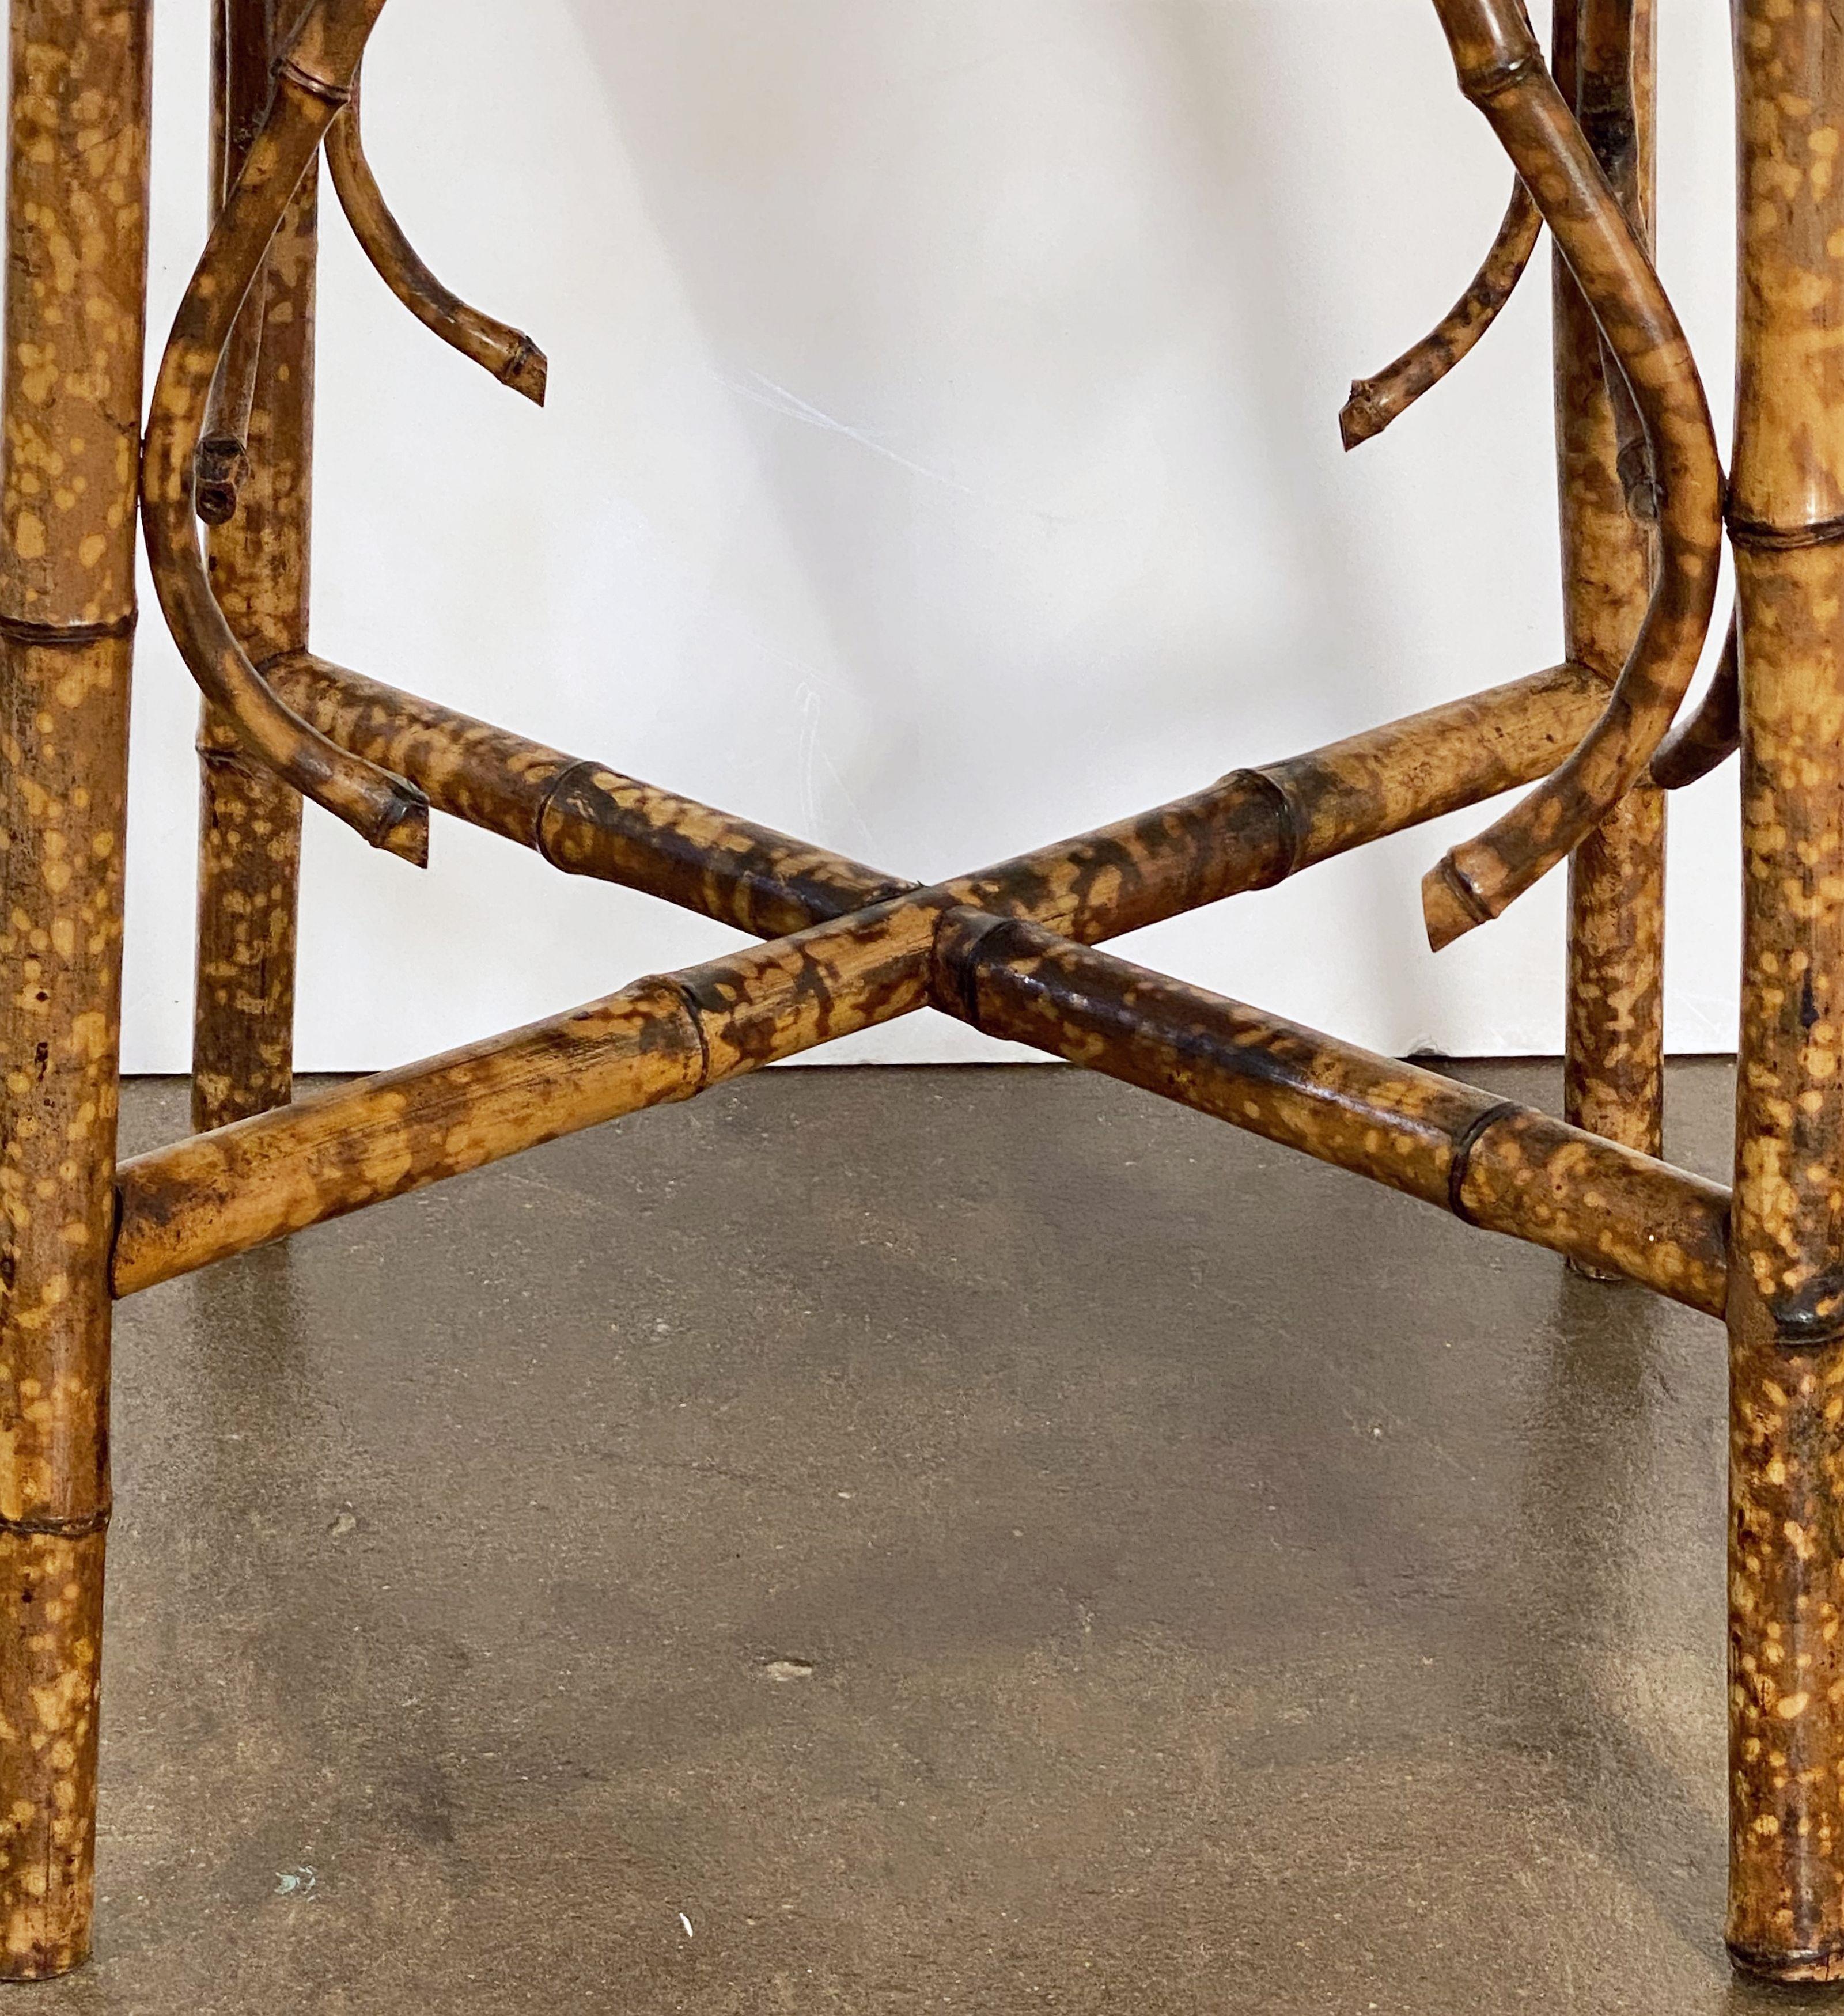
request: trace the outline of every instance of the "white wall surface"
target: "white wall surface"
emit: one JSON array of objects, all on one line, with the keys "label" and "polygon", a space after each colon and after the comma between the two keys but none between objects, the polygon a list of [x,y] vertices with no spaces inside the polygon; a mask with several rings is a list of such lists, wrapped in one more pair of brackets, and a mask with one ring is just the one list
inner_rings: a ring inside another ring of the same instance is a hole
[{"label": "white wall surface", "polygon": [[[1464,285],[1501,214],[1510,177],[1482,121],[1461,102],[1427,0],[394,0],[368,67],[367,130],[380,179],[425,254],[452,285],[535,333],[553,358],[551,406],[541,415],[439,347],[383,293],[330,202],[324,265],[315,646],[334,659],[896,871],[933,879],[1143,808],[1212,779],[1553,662],[1561,653],[1549,416],[1547,254],[1486,347],[1391,435],[1345,459],[1335,424],[1345,388],[1417,337]],[[559,1010],[736,943],[731,934],[635,895],[565,880],[506,845],[441,821],[427,877],[377,855],[309,809],[298,1054],[305,1069],[382,1067]],[[1561,1046],[1561,877],[1437,960],[1421,937],[1418,880],[1476,813],[1124,943],[1129,955],[1390,1052],[1553,1053]],[[127,1037],[130,1069],[182,1071],[189,1047],[195,698],[149,596],[137,700]],[[1726,9],[1705,0],[1664,9],[1663,268],[1725,416],[1732,364]],[[1738,909],[1733,769],[1679,801],[1672,862],[1671,1041],[1682,1050],[1732,1046]],[[206,0],[159,0],[154,320],[161,339],[202,237]],[[931,1017],[863,1040],[852,1055],[909,1059],[989,1054],[978,1038]]]}]

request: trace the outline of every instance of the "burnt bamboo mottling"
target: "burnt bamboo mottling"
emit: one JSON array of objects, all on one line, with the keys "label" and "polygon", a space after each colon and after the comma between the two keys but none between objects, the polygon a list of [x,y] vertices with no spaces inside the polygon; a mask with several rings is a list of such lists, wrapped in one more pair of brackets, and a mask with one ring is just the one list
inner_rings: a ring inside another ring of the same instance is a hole
[{"label": "burnt bamboo mottling", "polygon": [[1441,1208],[1474,1225],[1534,1242],[1599,1270],[1615,1272],[1710,1315],[1721,1313],[1727,1288],[1728,1195],[1722,1188],[1513,1103],[1417,1067],[1378,1056],[1065,940],[1027,922],[960,909],[946,916],[937,941],[935,1003],[989,1033],[1024,1043],[1156,1093]]},{"label": "burnt bamboo mottling", "polygon": [[[246,754],[232,726],[206,703],[200,725],[200,836],[193,1064],[193,1123],[201,1132],[288,1102],[291,1093],[302,801],[296,793]],[[243,427],[236,439],[236,485],[207,539],[211,589],[240,647],[254,660],[304,646],[308,633],[318,231],[318,171],[312,166],[301,181],[236,327],[254,342]],[[268,107],[276,45],[276,0],[221,0],[216,17],[214,211],[229,193]]]},{"label": "burnt bamboo mottling", "polygon": [[1347,453],[1378,435],[1450,374],[1476,347],[1507,305],[1529,267],[1540,239],[1543,219],[1536,203],[1519,178],[1491,249],[1466,293],[1429,334],[1374,377],[1354,382],[1340,417],[1342,439]]},{"label": "burnt bamboo mottling", "polygon": [[315,161],[326,131],[347,101],[364,47],[385,0],[314,0],[278,65],[268,111],[225,204],[176,319],[155,384],[143,456],[142,518],[153,578],[169,626],[196,680],[232,727],[246,755],[351,826],[373,845],[418,864],[427,862],[429,812],[420,792],[328,743],[277,701],[256,672],[211,592],[195,517],[197,449],[211,392],[239,314],[305,174]]},{"label": "burnt bamboo mottling", "polygon": [[[1358,847],[1536,780],[1561,761],[1599,714],[1605,690],[1590,674],[1566,664],[1277,764],[1234,772],[1193,796],[966,879],[970,900],[1007,911],[1019,908],[1067,934],[1091,942],[1277,882]],[[848,914],[911,884],[298,652],[265,664],[265,676],[290,707],[338,745],[417,784],[436,809],[533,848],[564,871],[635,887],[765,938]]]},{"label": "burnt bamboo mottling", "polygon": [[474,308],[446,287],[420,257],[387,203],[364,149],[361,124],[359,82],[355,77],[350,102],[327,135],[326,150],[330,175],[345,214],[374,269],[397,300],[445,344],[540,407],[546,402],[549,367],[545,355],[527,334]]},{"label": "burnt bamboo mottling", "polygon": [[1478,839],[1454,849],[1427,878],[1423,890],[1430,940],[1437,949],[1496,916],[1565,858],[1627,795],[1666,734],[1694,677],[1716,593],[1720,553],[1722,474],[1709,415],[1696,367],[1675,313],[1583,131],[1550,74],[1518,0],[1435,0],[1465,95],[1482,109],[1536,200],[1630,389],[1643,425],[1662,553],[1657,587],[1640,635],[1611,693],[1606,712],[1570,760]]},{"label": "burnt bamboo mottling", "polygon": [[[1655,1157],[1663,1152],[1665,793],[1644,775],[1573,853],[1570,873],[1564,1115],[1572,1123]],[[1588,304],[1565,261],[1554,267],[1555,390],[1563,564],[1565,655],[1615,683],[1640,637],[1657,574],[1657,504],[1643,437],[1633,439],[1633,407]],[[1640,243],[1649,254],[1654,244],[1656,20],[1652,0],[1560,0],[1554,12],[1554,74]]]},{"label": "burnt bamboo mottling", "polygon": [[145,329],[150,10],[118,0],[13,0],[11,32],[3,449],[0,449],[0,779],[5,845],[0,851],[0,1976],[21,1980],[62,1973],[84,1959],[91,1934],[103,1566],[110,1510],[108,1258],[113,1208],[129,693],[135,603],[134,491]]},{"label": "burnt bamboo mottling", "polygon": [[1844,126],[1844,27],[1835,9],[1739,0],[1734,11],[1742,217],[1737,434],[1730,508],[1739,597],[1743,729],[1744,961],[1731,1291],[1731,1654],[1732,1855],[1728,1940],[1742,1966],[1781,1981],[1844,1979],[1844,299],[1839,287],[1844,193],[1836,152]]}]

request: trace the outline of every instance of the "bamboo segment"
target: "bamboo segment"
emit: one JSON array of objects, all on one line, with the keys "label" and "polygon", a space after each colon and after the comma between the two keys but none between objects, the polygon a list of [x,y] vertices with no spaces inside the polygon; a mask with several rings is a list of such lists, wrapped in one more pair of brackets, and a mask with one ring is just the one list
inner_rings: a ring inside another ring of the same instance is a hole
[{"label": "bamboo segment", "polygon": [[195,521],[196,455],[210,392],[243,303],[328,128],[344,102],[364,45],[384,0],[314,0],[278,69],[270,110],[227,202],[179,311],[156,384],[143,459],[142,515],[152,571],[167,619],[195,679],[235,728],[246,753],[382,848],[420,865],[427,859],[427,805],[413,789],[337,750],[280,706],[257,675],[211,592]]},{"label": "bamboo segment", "polygon": [[[206,704],[200,722],[200,840],[193,1068],[193,1125],[200,1132],[287,1103],[291,1096],[301,811],[298,794],[244,754],[233,727]],[[211,589],[240,647],[253,660],[304,645],[308,630],[318,235],[316,168],[303,177],[256,285],[265,291],[247,424],[239,450],[243,472],[236,509],[208,537]],[[274,0],[222,0],[215,67],[221,89],[214,202],[227,196],[266,110],[272,88]],[[237,327],[250,323],[254,292]]]},{"label": "bamboo segment", "polygon": [[[1565,1115],[1572,1124],[1655,1157],[1663,1145],[1665,795],[1644,777],[1571,856]],[[1566,655],[1614,683],[1638,641],[1656,581],[1658,499],[1636,412],[1578,284],[1561,261],[1554,270],[1555,394],[1561,516]],[[1656,18],[1652,0],[1567,0],[1554,9],[1554,74],[1640,243],[1650,255],[1655,200]]]},{"label": "bamboo segment", "polygon": [[935,1003],[992,1035],[1025,1043],[1168,1098],[1453,1213],[1599,1269],[1612,1269],[1706,1314],[1721,1315],[1726,1292],[1727,1195],[1718,1186],[1427,1071],[1374,1055],[1056,937],[1032,924],[960,909],[946,919],[937,944]]},{"label": "bamboo segment", "polygon": [[1838,135],[1844,128],[1844,27],[1835,8],[1788,8],[1777,0],[1739,0],[1734,11],[1742,217],[1737,437],[1730,510],[1737,550],[1743,711],[1744,963],[1731,1294],[1731,1952],[1744,1967],[1780,1981],[1844,1978],[1844,410],[1835,362],[1844,330],[1836,248],[1844,242],[1844,182],[1835,173]]},{"label": "bamboo segment", "polygon": [[1347,453],[1381,434],[1461,363],[1493,326],[1523,277],[1536,250],[1542,228],[1542,215],[1521,179],[1515,182],[1511,202],[1491,249],[1468,291],[1433,331],[1375,377],[1355,381],[1340,417],[1342,441]]},{"label": "bamboo segment", "polygon": [[575,1013],[203,1136],[124,1166],[115,1261],[116,1293],[128,1294],[314,1225],[646,1107],[689,1099],[710,1086],[926,1006],[928,954],[940,905],[907,898],[675,977],[649,978]]},{"label": "bamboo segment", "polygon": [[13,0],[7,214],[9,257],[0,508],[0,941],[8,983],[0,992],[0,1977],[27,1980],[65,1972],[87,1954],[92,1915],[101,1610],[110,1487],[108,1258],[113,1206],[128,705],[135,604],[134,490],[145,330],[150,8],[121,0]]},{"label": "bamboo segment", "polygon": [[1652,761],[1653,781],[1667,792],[1684,789],[1713,772],[1737,752],[1741,744],[1739,621],[1732,619],[1720,661],[1703,700],[1693,716],[1680,724]]},{"label": "bamboo segment", "polygon": [[[1376,839],[1534,782],[1561,760],[1600,714],[1605,689],[1581,668],[1563,665],[1261,770],[1237,772],[1201,793],[1093,833],[1042,849],[955,884],[976,906],[1028,913],[1067,935],[1091,942],[1274,883]],[[265,665],[277,695],[330,740],[420,786],[436,808],[538,850],[560,869],[636,887],[765,938],[849,913],[910,884],[468,718],[301,653]]]},{"label": "bamboo segment", "polygon": [[263,675],[285,703],[336,743],[421,787],[434,808],[527,846],[563,871],[639,889],[763,938],[775,938],[870,906],[916,886],[401,692],[300,652],[265,665]]},{"label": "bamboo segment", "polygon": [[386,202],[364,151],[361,126],[359,82],[355,78],[351,102],[333,124],[326,142],[329,167],[344,213],[374,269],[399,302],[450,347],[540,407],[546,402],[549,362],[530,337],[470,307],[445,286],[419,256]]},{"label": "bamboo segment", "polygon": [[1720,552],[1722,477],[1709,413],[1692,358],[1674,313],[1572,113],[1550,77],[1518,0],[1435,0],[1465,94],[1480,106],[1532,193],[1623,373],[1640,410],[1659,502],[1664,563],[1640,637],[1615,684],[1603,718],[1568,762],[1479,839],[1453,851],[1426,879],[1423,893],[1431,941],[1438,949],[1497,915],[1568,855],[1627,794],[1669,727],[1694,675],[1715,601]]}]

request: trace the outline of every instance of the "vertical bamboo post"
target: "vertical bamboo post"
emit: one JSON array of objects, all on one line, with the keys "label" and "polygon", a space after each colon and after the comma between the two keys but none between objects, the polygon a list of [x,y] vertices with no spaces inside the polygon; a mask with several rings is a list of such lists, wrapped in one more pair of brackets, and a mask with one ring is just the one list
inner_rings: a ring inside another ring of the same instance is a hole
[{"label": "vertical bamboo post", "polygon": [[[1571,858],[1565,1112],[1571,1123],[1655,1157],[1662,1151],[1665,794],[1647,779]],[[1657,563],[1655,520],[1641,444],[1621,420],[1608,385],[1615,370],[1586,302],[1565,261],[1554,262],[1555,387],[1567,656],[1612,684],[1623,668],[1644,619]],[[1655,200],[1655,0],[1558,0],[1554,16],[1554,74],[1637,231],[1650,249]]]},{"label": "vertical bamboo post", "polygon": [[108,1511],[109,1255],[117,1103],[122,888],[146,259],[149,0],[13,0],[3,439],[0,466],[0,951],[7,984],[0,991],[0,1978],[34,1978],[67,1971],[86,1957],[92,1910],[102,1592]]},{"label": "vertical bamboo post", "polygon": [[[247,758],[229,725],[207,705],[200,724],[201,822],[192,1118],[201,1132],[288,1103],[291,1097],[301,804],[297,794]],[[256,662],[307,645],[318,223],[316,167],[303,182],[276,241],[269,263],[249,434],[248,466],[232,518],[209,531],[212,587],[239,641]],[[277,20],[277,0],[217,0],[214,32],[213,207],[227,194],[268,102],[271,63],[294,16]]]},{"label": "vertical bamboo post", "polygon": [[1844,335],[1843,25],[1835,7],[1736,0],[1741,232],[1737,437],[1730,508],[1742,632],[1745,941],[1730,1327],[1731,1351],[1730,1579],[1731,1853],[1728,1943],[1740,1965],[1781,1981],[1844,1979],[1844,385],[1837,365]]}]

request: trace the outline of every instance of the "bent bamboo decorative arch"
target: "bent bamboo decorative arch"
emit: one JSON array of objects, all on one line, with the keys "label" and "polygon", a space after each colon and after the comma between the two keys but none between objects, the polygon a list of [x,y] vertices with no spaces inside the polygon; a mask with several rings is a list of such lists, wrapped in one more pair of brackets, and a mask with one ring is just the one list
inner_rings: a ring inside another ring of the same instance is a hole
[{"label": "bent bamboo decorative arch", "polygon": [[[112,1300],[613,1116],[672,1100],[925,1006],[1156,1093],[1727,1322],[1732,1351],[1731,1949],[1741,1966],[1781,1980],[1844,1978],[1844,398],[1828,360],[1844,337],[1844,181],[1831,172],[1844,110],[1844,26],[1835,10],[1734,0],[1743,228],[1739,416],[1727,486],[1698,371],[1652,265],[1655,0],[1559,0],[1548,64],[1518,0],[1434,0],[1460,83],[1500,138],[1518,178],[1505,224],[1473,289],[1426,341],[1351,396],[1346,445],[1380,434],[1482,338],[1547,228],[1555,240],[1555,368],[1568,621],[1555,667],[956,880],[923,888],[380,685],[311,653],[307,594],[319,154],[380,275],[432,331],[540,403],[547,365],[531,340],[462,303],[417,258],[366,164],[355,103],[362,57],[385,0],[215,0],[215,222],[166,350],[142,439],[150,0],[13,0],[4,446],[0,455],[0,1974],[34,1978],[78,1964],[90,1942]],[[296,1104],[290,1066],[301,801],[307,797],[408,862],[425,859],[432,810],[501,833],[567,871],[651,891],[765,942],[499,1039]],[[1428,874],[1424,909],[1437,947],[1489,920],[1565,859],[1572,862],[1566,1117],[1556,1120],[1185,986],[1096,950],[1102,942],[1523,786],[1531,795]],[[123,853],[137,506],[164,612],[204,697],[193,1137],[116,1167]],[[1747,896],[1736,1183],[1733,1195],[1661,1161],[1664,796],[1741,748]],[[1712,621],[1725,515],[1739,582],[1730,649],[1706,700],[1673,733]]]}]

